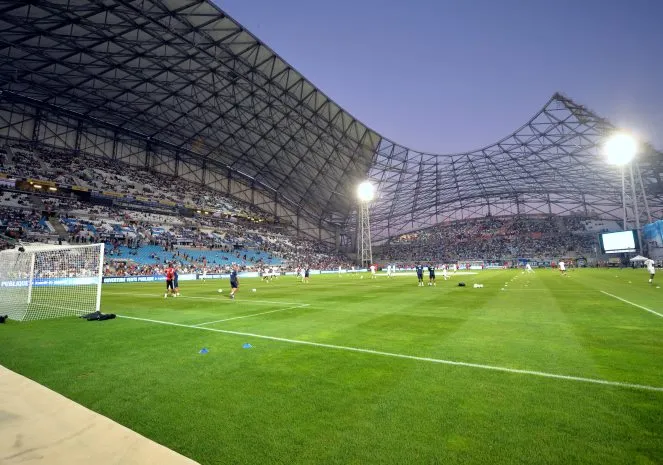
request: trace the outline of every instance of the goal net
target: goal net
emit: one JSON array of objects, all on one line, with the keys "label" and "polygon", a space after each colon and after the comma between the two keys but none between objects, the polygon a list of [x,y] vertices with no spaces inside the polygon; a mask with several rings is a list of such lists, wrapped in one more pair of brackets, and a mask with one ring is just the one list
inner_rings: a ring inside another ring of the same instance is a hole
[{"label": "goal net", "polygon": [[100,305],[104,250],[104,244],[72,246],[38,245],[34,244],[0,252],[0,315],[8,315],[10,319],[22,321],[56,318],[99,311]]}]

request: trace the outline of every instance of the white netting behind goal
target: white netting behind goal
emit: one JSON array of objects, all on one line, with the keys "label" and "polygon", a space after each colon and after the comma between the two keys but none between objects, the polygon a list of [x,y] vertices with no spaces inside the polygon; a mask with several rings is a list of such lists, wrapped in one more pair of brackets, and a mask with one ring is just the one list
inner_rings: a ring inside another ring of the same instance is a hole
[{"label": "white netting behind goal", "polygon": [[99,310],[100,302],[103,265],[103,243],[83,246],[70,246],[26,245],[24,252],[14,249],[0,252],[0,314],[8,315],[10,319],[22,321],[52,318],[89,313]]}]

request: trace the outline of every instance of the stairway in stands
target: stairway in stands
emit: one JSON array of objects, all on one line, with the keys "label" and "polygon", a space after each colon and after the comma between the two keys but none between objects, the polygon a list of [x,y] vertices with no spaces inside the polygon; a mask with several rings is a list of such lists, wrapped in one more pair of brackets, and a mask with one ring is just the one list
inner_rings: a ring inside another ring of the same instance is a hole
[{"label": "stairway in stands", "polygon": [[566,234],[568,231],[568,229],[563,217],[559,216],[555,216],[554,218],[555,218],[556,225],[558,229],[562,234]]},{"label": "stairway in stands", "polygon": [[43,212],[41,211],[45,210],[45,205],[42,200],[38,195],[34,194],[29,196],[29,200],[32,206],[32,208],[38,212]]},{"label": "stairway in stands", "polygon": [[68,240],[68,232],[66,229],[62,224],[57,218],[51,218],[48,222],[53,228],[58,236],[60,238],[64,240]]}]

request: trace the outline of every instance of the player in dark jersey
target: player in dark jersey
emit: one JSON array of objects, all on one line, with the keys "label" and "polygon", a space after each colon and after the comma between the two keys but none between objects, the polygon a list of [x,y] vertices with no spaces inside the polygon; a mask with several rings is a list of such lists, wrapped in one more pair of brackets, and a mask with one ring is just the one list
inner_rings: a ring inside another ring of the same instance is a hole
[{"label": "player in dark jersey", "polygon": [[234,299],[239,286],[238,273],[238,266],[234,264],[230,275],[230,281],[231,291],[229,295],[230,299]]},{"label": "player in dark jersey", "polygon": [[174,270],[171,263],[168,263],[168,265],[165,271],[166,279],[166,287],[167,291],[164,295],[164,298],[166,298],[173,293],[174,289]]},{"label": "player in dark jersey", "polygon": [[307,265],[304,271],[304,283],[308,283],[309,281],[310,274],[310,270],[308,266],[309,265]]},{"label": "player in dark jersey", "polygon": [[419,264],[415,266],[416,271],[418,280],[418,286],[424,286],[423,279],[423,267],[421,264]]},{"label": "player in dark jersey", "polygon": [[429,264],[427,268],[429,273],[429,281],[428,285],[431,286],[436,286],[435,267],[433,264]]},{"label": "player in dark jersey", "polygon": [[178,280],[179,276],[177,267],[174,267],[174,271],[173,275],[174,277],[173,281],[174,291],[174,296],[176,297],[180,295],[179,288]]}]

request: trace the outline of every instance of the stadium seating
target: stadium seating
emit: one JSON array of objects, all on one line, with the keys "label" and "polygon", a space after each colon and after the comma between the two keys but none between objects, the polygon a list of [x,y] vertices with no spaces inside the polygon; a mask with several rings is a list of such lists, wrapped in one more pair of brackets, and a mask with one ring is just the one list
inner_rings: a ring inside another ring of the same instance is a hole
[{"label": "stadium seating", "polygon": [[[337,255],[325,244],[293,237],[266,224],[255,223],[243,224],[212,216],[189,218],[88,204],[73,198],[51,195],[40,200],[42,210],[61,214],[59,221],[70,242],[107,241],[107,261],[130,263],[123,266],[123,272],[134,273],[158,271],[164,263],[171,260],[190,270],[201,270],[204,262],[210,270],[226,268],[233,263],[252,269],[268,265],[277,265],[292,269],[298,266],[332,269],[351,266],[345,258]],[[491,217],[446,223],[393,238],[375,249],[377,262],[433,260],[507,260],[517,258],[551,258],[574,255],[595,255],[597,246],[596,235],[600,232],[620,229],[618,222],[577,216],[560,217],[539,215],[535,216]],[[18,145],[10,147],[14,162],[6,164],[6,150],[0,150],[0,170],[10,175],[50,180],[101,190],[117,191],[132,195],[189,204],[235,214],[251,214],[251,207],[237,203],[219,193],[185,181],[152,173],[111,160],[87,155],[32,148]],[[20,225],[24,231],[36,234],[53,234],[53,225],[34,211],[35,195],[6,191],[0,194],[0,224]]]},{"label": "stadium seating", "polygon": [[518,217],[492,217],[452,222],[394,238],[375,250],[383,260],[410,261],[434,259],[444,261],[467,260],[509,260],[515,258],[552,258],[573,255],[594,255],[597,244],[596,234],[585,229],[585,219],[577,217],[522,216]]},{"label": "stadium seating", "polygon": [[134,196],[143,196],[155,201],[164,200],[176,203],[193,205],[199,208],[212,209],[230,214],[259,215],[259,212],[248,205],[241,205],[236,201],[226,197],[220,193],[181,179],[152,172],[102,157],[95,157],[89,154],[52,150],[43,148],[35,149],[22,145],[15,145],[10,147],[14,155],[14,163],[0,165],[0,170],[11,176],[49,180],[68,185],[80,186],[99,191],[112,191]]}]

